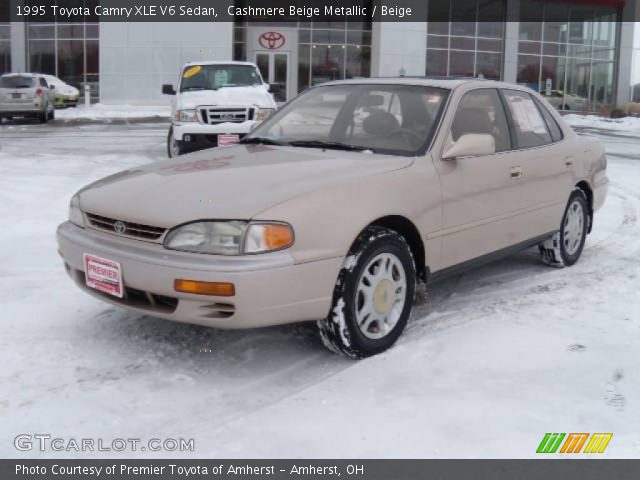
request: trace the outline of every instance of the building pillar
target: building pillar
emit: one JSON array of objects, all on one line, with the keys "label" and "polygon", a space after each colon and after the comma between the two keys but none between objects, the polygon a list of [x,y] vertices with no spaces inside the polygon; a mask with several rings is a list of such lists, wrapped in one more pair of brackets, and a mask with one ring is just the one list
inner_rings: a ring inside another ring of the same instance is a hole
[{"label": "building pillar", "polygon": [[632,86],[637,83],[640,83],[640,23],[635,21],[640,13],[640,0],[628,0],[623,8],[622,17],[622,21],[620,24],[620,32],[617,65],[617,79],[615,105],[622,106],[628,103],[632,100]]},{"label": "building pillar", "polygon": [[12,22],[10,31],[11,65],[11,71],[21,73],[27,71],[26,58],[26,40],[25,23],[21,22]]},{"label": "building pillar", "polygon": [[520,0],[507,0],[506,7],[506,18],[504,42],[505,40],[503,63],[503,81],[511,83],[517,83],[517,78],[518,45],[519,37],[519,24],[518,20],[520,15]]},{"label": "building pillar", "polygon": [[426,22],[372,22],[371,76],[387,76],[396,77],[401,75],[412,76],[424,76],[426,72],[426,42],[427,26]]}]

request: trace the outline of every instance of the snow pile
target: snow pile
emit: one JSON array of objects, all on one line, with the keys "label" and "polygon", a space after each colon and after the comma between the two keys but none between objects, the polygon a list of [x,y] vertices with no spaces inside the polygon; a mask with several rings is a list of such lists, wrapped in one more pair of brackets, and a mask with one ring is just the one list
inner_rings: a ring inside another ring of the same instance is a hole
[{"label": "snow pile", "polygon": [[640,132],[640,117],[628,117],[616,119],[607,118],[595,115],[590,115],[568,114],[563,117],[566,122],[573,127],[582,127],[603,129],[612,130],[620,130]]},{"label": "snow pile", "polygon": [[169,118],[171,114],[171,106],[150,106],[128,105],[107,105],[98,103],[88,107],[80,104],[75,108],[64,109],[56,111],[56,117],[64,120],[87,119],[93,120],[116,119],[145,118]]}]

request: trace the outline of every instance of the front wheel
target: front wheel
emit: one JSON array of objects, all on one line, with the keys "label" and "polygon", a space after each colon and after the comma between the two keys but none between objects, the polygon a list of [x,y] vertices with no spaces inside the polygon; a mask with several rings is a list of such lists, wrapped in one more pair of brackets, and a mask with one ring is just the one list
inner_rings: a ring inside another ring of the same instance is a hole
[{"label": "front wheel", "polygon": [[174,158],[179,156],[183,153],[181,148],[178,142],[175,138],[173,132],[173,128],[171,127],[168,134],[167,145],[168,158]]},{"label": "front wheel", "polygon": [[550,265],[558,267],[571,266],[577,262],[583,250],[588,230],[590,220],[587,199],[582,190],[576,189],[571,195],[567,204],[562,220],[560,230],[553,235],[550,239],[540,244],[539,249],[544,262]]},{"label": "front wheel", "polygon": [[359,236],[346,259],[338,277],[334,291],[332,307],[328,317],[318,322],[318,327],[324,345],[332,351],[346,355],[352,358],[363,358],[383,352],[394,344],[404,330],[413,305],[416,283],[416,268],[409,246],[403,237],[393,230],[381,227],[369,227]]}]

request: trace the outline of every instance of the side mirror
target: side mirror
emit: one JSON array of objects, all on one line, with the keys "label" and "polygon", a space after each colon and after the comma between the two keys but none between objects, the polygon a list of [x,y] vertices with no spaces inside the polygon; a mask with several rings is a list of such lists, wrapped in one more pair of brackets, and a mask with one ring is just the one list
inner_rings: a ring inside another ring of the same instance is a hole
[{"label": "side mirror", "polygon": [[445,151],[442,157],[443,160],[451,160],[460,157],[476,156],[487,155],[495,153],[495,140],[493,136],[489,134],[464,134],[452,145]]},{"label": "side mirror", "polygon": [[268,85],[268,91],[273,92],[277,92],[280,90],[281,86],[280,84],[276,83],[272,83]]},{"label": "side mirror", "polygon": [[52,90],[56,89],[55,88],[55,85],[51,85],[49,88]]},{"label": "side mirror", "polygon": [[169,84],[166,84],[162,85],[162,94],[169,95],[175,95],[176,93],[175,89],[174,89],[173,85]]}]

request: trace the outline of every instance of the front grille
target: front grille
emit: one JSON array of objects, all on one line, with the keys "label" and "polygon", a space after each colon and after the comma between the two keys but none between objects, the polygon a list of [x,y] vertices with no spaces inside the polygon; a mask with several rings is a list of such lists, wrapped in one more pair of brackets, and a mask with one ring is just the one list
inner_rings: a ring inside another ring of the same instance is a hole
[{"label": "front grille", "polygon": [[[166,230],[165,228],[158,227],[124,221],[89,213],[85,213],[90,225],[94,228],[107,232],[128,237],[144,240],[158,240],[163,236]],[[125,230],[117,230],[116,223]]]},{"label": "front grille", "polygon": [[226,107],[222,108],[218,107],[205,107],[200,109],[200,114],[202,122],[206,124],[235,123],[241,123],[253,119],[253,109],[244,107]]}]

